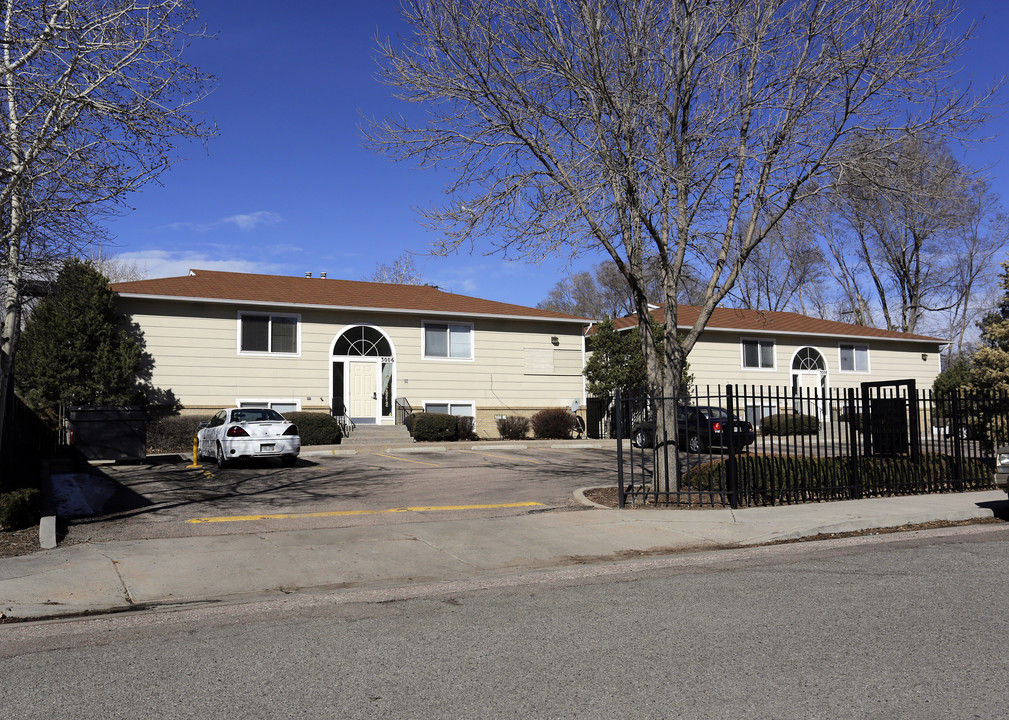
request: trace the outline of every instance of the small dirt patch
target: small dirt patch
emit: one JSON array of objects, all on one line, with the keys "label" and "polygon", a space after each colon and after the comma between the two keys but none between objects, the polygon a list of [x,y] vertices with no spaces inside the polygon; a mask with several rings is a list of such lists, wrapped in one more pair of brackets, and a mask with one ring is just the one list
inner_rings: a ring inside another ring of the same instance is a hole
[{"label": "small dirt patch", "polygon": [[32,553],[41,550],[38,526],[31,526],[20,530],[0,531],[0,558],[5,558]]}]

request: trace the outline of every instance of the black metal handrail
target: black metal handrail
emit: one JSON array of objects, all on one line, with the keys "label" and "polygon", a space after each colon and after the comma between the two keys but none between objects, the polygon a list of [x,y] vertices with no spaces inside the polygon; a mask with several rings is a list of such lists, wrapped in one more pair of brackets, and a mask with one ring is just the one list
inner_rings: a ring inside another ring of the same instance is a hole
[{"label": "black metal handrail", "polygon": [[413,415],[413,410],[412,406],[406,398],[402,397],[397,397],[395,400],[395,407],[396,411],[395,424],[400,425],[405,425],[409,416]]},{"label": "black metal handrail", "polygon": [[332,414],[337,421],[341,428],[342,436],[347,438],[356,428],[356,424],[347,413],[346,407],[341,398],[334,398],[331,411]]}]

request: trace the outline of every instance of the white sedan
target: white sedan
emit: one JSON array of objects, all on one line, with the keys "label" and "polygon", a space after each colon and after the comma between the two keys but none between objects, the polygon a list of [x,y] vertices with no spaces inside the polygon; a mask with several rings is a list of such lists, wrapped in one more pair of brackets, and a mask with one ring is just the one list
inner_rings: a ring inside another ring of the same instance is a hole
[{"label": "white sedan", "polygon": [[202,423],[197,434],[197,455],[202,458],[214,458],[220,468],[224,468],[233,460],[244,458],[256,458],[279,457],[285,466],[294,466],[300,451],[301,442],[297,426],[287,420],[278,412],[269,408],[230,408],[219,411],[208,423]]}]

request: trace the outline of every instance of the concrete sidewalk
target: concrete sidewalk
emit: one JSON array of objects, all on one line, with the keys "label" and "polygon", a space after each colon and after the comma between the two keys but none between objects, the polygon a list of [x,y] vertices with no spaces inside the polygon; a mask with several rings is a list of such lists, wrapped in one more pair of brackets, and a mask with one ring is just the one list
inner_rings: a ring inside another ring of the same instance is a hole
[{"label": "concrete sidewalk", "polygon": [[446,581],[568,565],[576,561],[606,561],[641,552],[657,553],[744,546],[816,535],[936,521],[956,521],[990,517],[1009,510],[1009,502],[1002,491],[977,492],[863,500],[735,510],[620,510],[593,508],[582,511],[554,511],[491,518],[439,520],[434,514],[416,513],[418,519],[394,524],[293,530],[262,530],[241,534],[107,542],[74,545],[0,561],[0,616],[7,618],[42,618],[147,607],[277,596],[301,590],[388,587],[413,583]]}]

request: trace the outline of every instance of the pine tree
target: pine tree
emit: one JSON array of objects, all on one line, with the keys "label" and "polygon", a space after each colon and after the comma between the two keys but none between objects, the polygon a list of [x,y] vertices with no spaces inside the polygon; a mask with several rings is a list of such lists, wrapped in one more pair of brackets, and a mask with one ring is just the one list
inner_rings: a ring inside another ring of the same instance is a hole
[{"label": "pine tree", "polygon": [[41,299],[31,312],[22,335],[15,372],[16,387],[26,401],[38,411],[53,417],[60,403],[74,405],[128,405],[145,403],[148,389],[142,369],[143,349],[139,340],[128,332],[123,317],[116,312],[113,293],[108,289],[108,280],[89,262],[74,259],[66,262],[60,272],[52,295]]},{"label": "pine tree", "polygon": [[1000,283],[1003,293],[1002,297],[996,309],[986,315],[978,324],[982,346],[974,354],[971,360],[971,389],[977,391],[1009,392],[1009,262],[1002,262],[1003,270]]},{"label": "pine tree", "polygon": [[[638,326],[627,332],[617,332],[611,319],[607,318],[598,324],[591,340],[591,355],[585,364],[586,389],[589,394],[602,400],[604,406],[608,407],[614,396],[615,391],[619,388],[623,397],[642,397],[650,394],[646,364],[644,359]],[[694,378],[689,372],[689,363],[684,362],[679,391],[682,396],[688,394]],[[652,331],[656,345],[661,351],[663,331],[662,326],[653,322]]]}]

